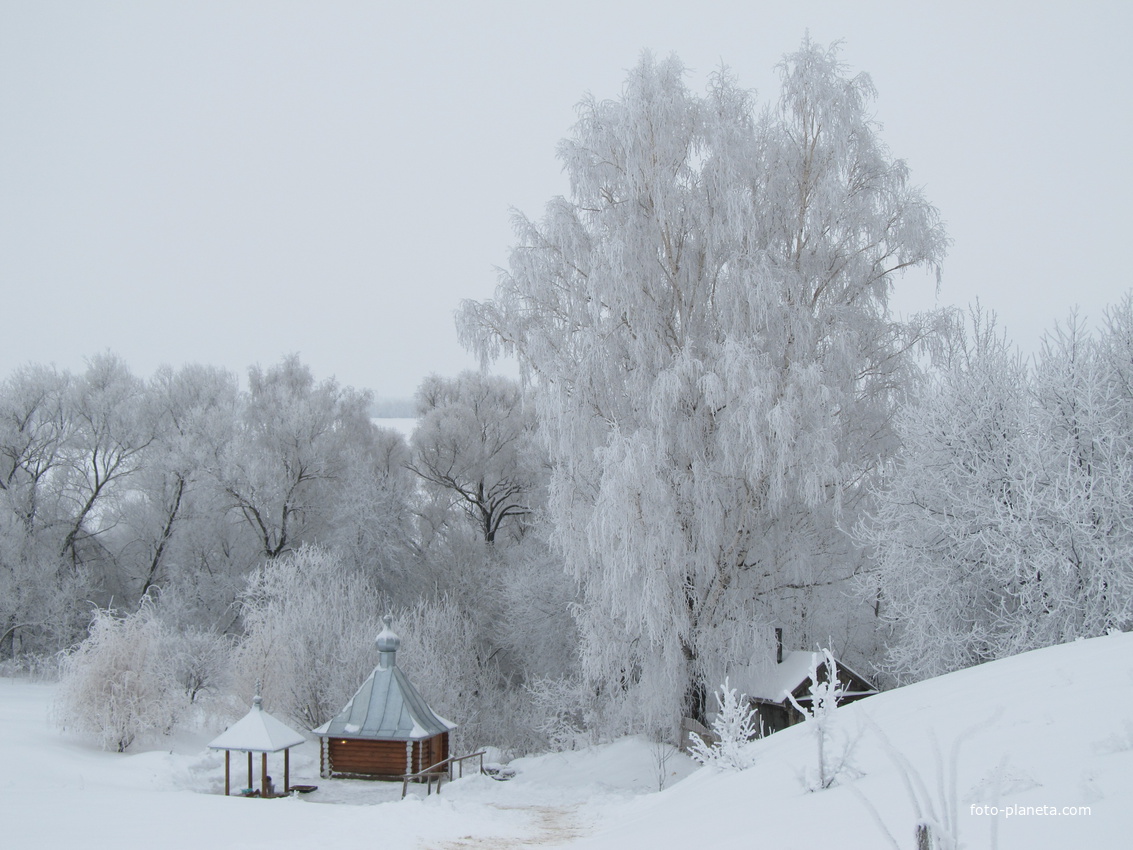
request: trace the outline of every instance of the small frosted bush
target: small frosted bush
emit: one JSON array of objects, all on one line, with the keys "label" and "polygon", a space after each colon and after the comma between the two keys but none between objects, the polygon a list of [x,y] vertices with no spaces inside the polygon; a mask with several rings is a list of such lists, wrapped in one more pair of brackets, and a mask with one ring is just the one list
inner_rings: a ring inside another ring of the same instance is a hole
[{"label": "small frosted bush", "polygon": [[719,710],[712,724],[712,731],[716,741],[709,746],[696,732],[690,733],[691,740],[690,755],[702,764],[733,770],[744,770],[755,762],[748,745],[757,735],[756,714],[750,703],[746,694],[738,694],[736,689],[731,687],[726,678],[720,693],[715,694]]},{"label": "small frosted bush", "polygon": [[63,665],[63,677],[54,712],[56,722],[61,728],[91,736],[104,748],[123,752],[138,739],[151,734],[168,734],[187,703],[184,690],[177,681],[172,649],[175,644],[148,602],[137,613],[122,617],[112,610],[96,610],[87,638],[68,654]]}]

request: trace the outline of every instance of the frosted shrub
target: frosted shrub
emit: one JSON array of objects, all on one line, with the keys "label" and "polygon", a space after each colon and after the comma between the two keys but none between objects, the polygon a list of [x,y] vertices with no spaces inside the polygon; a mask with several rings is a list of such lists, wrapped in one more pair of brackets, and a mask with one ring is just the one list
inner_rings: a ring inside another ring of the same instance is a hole
[{"label": "frosted shrub", "polygon": [[533,723],[550,749],[558,751],[582,749],[597,742],[592,723],[588,722],[593,712],[592,698],[580,680],[565,677],[556,679],[539,679],[526,686],[525,690],[530,699]]},{"label": "frosted shrub", "polygon": [[173,672],[188,701],[195,704],[206,694],[213,696],[218,695],[228,670],[232,648],[231,642],[223,636],[197,629],[189,629],[179,633],[173,653]]},{"label": "frosted shrub", "polygon": [[187,702],[184,692],[176,680],[171,650],[172,638],[147,602],[136,614],[122,617],[112,610],[96,610],[87,638],[66,657],[59,695],[54,708],[55,720],[61,728],[92,736],[104,748],[124,752],[133,742],[149,734],[168,734]]},{"label": "frosted shrub", "polygon": [[757,736],[756,713],[751,707],[746,694],[737,695],[737,689],[731,688],[727,678],[716,697],[719,710],[712,724],[712,731],[717,740],[709,746],[700,735],[694,732],[689,734],[693,742],[689,752],[699,763],[734,770],[744,770],[755,762],[747,745]]}]

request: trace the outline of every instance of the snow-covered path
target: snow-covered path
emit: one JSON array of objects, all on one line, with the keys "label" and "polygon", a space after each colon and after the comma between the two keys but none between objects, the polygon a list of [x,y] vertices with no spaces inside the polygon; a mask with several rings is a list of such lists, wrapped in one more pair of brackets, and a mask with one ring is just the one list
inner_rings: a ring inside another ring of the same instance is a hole
[{"label": "snow-covered path", "polygon": [[587,829],[579,824],[576,807],[534,806],[496,806],[502,809],[520,812],[531,818],[527,832],[519,836],[508,838],[478,836],[470,834],[429,846],[426,850],[477,850],[481,848],[496,850],[508,850],[512,848],[547,847],[569,843],[586,833]]}]

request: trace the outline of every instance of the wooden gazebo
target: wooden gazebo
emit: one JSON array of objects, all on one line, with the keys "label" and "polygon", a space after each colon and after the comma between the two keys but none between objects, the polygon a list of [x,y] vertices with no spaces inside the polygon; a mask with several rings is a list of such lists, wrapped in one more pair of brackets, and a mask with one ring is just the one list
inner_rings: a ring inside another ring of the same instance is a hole
[{"label": "wooden gazebo", "polygon": [[290,748],[306,742],[304,735],[292,729],[262,709],[262,698],[257,694],[253,700],[253,707],[247,714],[209,744],[209,749],[225,750],[225,795],[230,795],[231,773],[231,752],[235,751],[247,753],[248,790],[253,789],[253,753],[261,753],[259,797],[272,797],[267,769],[268,753],[284,752],[284,771],[283,796],[290,792],[289,758]]},{"label": "wooden gazebo", "polygon": [[[419,773],[447,761],[450,755],[449,734],[455,725],[436,715],[396,663],[396,653],[400,646],[400,639],[391,629],[391,616],[385,616],[385,626],[375,640],[380,662],[346,706],[333,718],[313,731],[321,740],[321,775],[325,778],[335,777],[400,780],[407,775]],[[449,770],[447,763],[436,772]]]}]

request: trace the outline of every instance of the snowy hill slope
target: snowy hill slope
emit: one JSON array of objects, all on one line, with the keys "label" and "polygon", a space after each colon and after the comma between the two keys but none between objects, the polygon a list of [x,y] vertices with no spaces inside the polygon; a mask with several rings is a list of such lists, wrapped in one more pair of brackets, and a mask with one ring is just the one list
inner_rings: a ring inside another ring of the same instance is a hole
[{"label": "snowy hill slope", "polygon": [[[964,847],[1046,848],[1133,847],[1133,637],[1123,634],[1041,650],[873,697],[836,712],[836,732],[857,740],[853,760],[861,775],[824,791],[807,792],[800,777],[815,765],[816,741],[805,724],[752,744],[758,763],[745,772],[692,771],[680,756],[668,763],[671,785],[659,794],[651,746],[636,738],[584,751],[516,760],[517,779],[501,784],[477,775],[445,786],[443,795],[399,801],[400,785],[319,780],[312,744],[292,762],[299,781],[321,785],[309,798],[265,801],[221,797],[222,758],[203,750],[204,737],[182,740],[173,750],[122,756],[102,752],[62,736],[47,723],[53,686],[0,679],[0,844],[6,847],[323,847],[379,844],[387,848],[525,847],[563,844],[590,850],[755,846],[877,848],[912,846],[915,817],[898,762],[903,758],[922,776],[938,820],[950,817]],[[941,806],[932,738],[939,742],[947,775],[950,748],[967,731],[956,758],[955,806]]]},{"label": "snowy hill slope", "polygon": [[[853,759],[862,776],[824,791],[806,792],[799,775],[816,764],[816,741],[805,723],[756,743],[757,765],[741,773],[701,771],[667,792],[638,800],[620,812],[621,823],[577,844],[587,848],[642,847],[750,846],[869,848],[892,847],[887,831],[901,848],[913,848],[916,817],[897,759],[906,758],[923,780],[937,818],[952,817],[962,847],[1020,848],[1131,847],[1133,839],[1133,635],[1122,634],[1035,651],[889,692],[838,710],[836,726],[858,740]],[[950,815],[941,804],[938,764],[943,768],[945,793],[956,795]],[[951,750],[960,736],[953,783]],[[933,738],[939,743],[940,759],[934,754]]]}]

